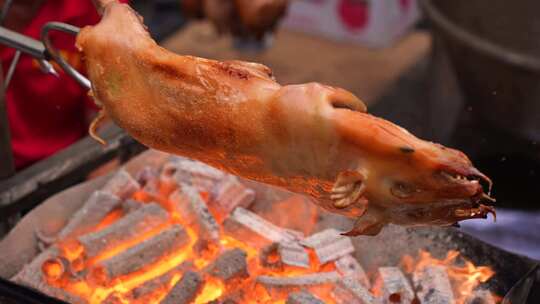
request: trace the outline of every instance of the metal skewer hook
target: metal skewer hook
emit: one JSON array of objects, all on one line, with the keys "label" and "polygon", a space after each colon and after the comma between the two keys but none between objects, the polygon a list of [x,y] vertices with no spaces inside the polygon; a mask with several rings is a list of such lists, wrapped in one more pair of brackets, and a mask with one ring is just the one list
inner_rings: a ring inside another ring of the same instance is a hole
[{"label": "metal skewer hook", "polygon": [[47,52],[50,56],[64,71],[66,73],[73,78],[82,86],[90,90],[91,88],[91,83],[86,77],[81,74],[75,69],[62,57],[60,53],[53,45],[50,38],[50,31],[58,31],[74,35],[78,35],[80,28],[69,24],[57,22],[49,22],[42,28],[41,35],[41,39],[44,45]]}]

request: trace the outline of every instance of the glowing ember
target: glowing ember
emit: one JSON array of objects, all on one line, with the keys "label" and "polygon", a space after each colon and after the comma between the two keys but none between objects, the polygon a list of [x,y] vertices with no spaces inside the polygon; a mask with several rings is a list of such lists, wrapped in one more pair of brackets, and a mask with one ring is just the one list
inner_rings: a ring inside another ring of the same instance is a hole
[{"label": "glowing ember", "polygon": [[426,266],[435,265],[445,266],[453,288],[455,298],[457,304],[461,304],[466,303],[467,298],[470,296],[478,285],[487,281],[495,274],[491,268],[486,266],[476,266],[471,262],[460,257],[458,251],[453,250],[449,251],[444,259],[435,259],[429,252],[421,250],[417,259],[410,256],[404,256],[402,259],[402,267],[406,272],[411,273],[415,271],[422,271]]},{"label": "glowing ember", "polygon": [[[377,273],[366,273],[350,253],[355,250],[349,239],[341,238],[339,245],[334,235],[340,235],[337,231],[327,231],[314,238],[304,238],[301,234],[312,235],[318,215],[312,205],[295,195],[279,204],[284,206],[274,210],[286,210],[284,214],[268,210],[259,214],[270,222],[257,222],[258,217],[242,205],[242,215],[251,221],[244,221],[245,226],[254,223],[253,232],[264,238],[262,230],[269,230],[264,248],[246,242],[241,233],[226,234],[223,227],[228,215],[221,213],[211,206],[220,203],[221,208],[233,208],[237,200],[230,193],[252,194],[250,189],[229,183],[216,183],[230,187],[220,192],[210,189],[202,189],[204,185],[215,185],[219,174],[212,174],[212,183],[205,183],[197,174],[197,189],[187,197],[173,176],[180,176],[185,183],[190,174],[178,174],[180,168],[185,168],[187,164],[179,165],[173,161],[167,164],[161,174],[147,175],[139,190],[133,191],[134,182],[131,182],[129,208],[116,207],[87,233],[93,233],[110,230],[142,207],[156,203],[168,215],[168,219],[144,230],[133,237],[123,235],[100,249],[92,248],[100,254],[91,255],[88,247],[83,246],[78,237],[60,240],[56,245],[61,253],[59,257],[54,257],[42,262],[40,270],[47,283],[82,298],[91,304],[105,303],[109,304],[156,303],[168,302],[172,290],[178,291],[179,283],[184,281],[184,274],[196,272],[202,279],[204,285],[189,289],[196,290],[189,295],[178,295],[188,297],[195,303],[201,304],[213,301],[230,299],[237,303],[285,303],[291,292],[307,289],[308,294],[327,303],[348,303],[341,299],[334,298],[337,284],[341,286],[343,296],[347,294],[347,288],[351,286],[366,293],[366,297],[383,297],[385,285],[380,279],[372,283],[368,280],[375,277]],[[436,259],[426,251],[421,251],[418,257],[403,256],[401,269],[393,268],[410,276],[428,266],[437,265],[445,266],[458,304],[464,303],[479,284],[485,282],[495,274],[489,267],[476,266],[470,262],[459,258],[458,251],[450,251],[445,259]],[[157,247],[151,261],[125,265],[128,270],[115,277],[103,279],[104,262],[138,248],[175,227],[182,227],[185,238],[179,249],[168,251]],[[204,202],[194,211],[201,211],[190,217],[186,210],[178,210],[179,199],[191,199],[192,206],[196,202]],[[201,231],[201,220],[220,226],[212,232],[212,238],[205,238]],[[223,257],[233,249],[240,252],[241,264],[233,254],[230,261]],[[220,202],[212,201],[212,193],[220,194]],[[124,172],[121,181],[132,181]],[[289,263],[281,256],[284,252],[289,254]],[[201,174],[206,172],[199,166],[196,173]],[[282,243],[283,234],[289,243]],[[119,188],[123,196],[126,192]],[[206,202],[209,210],[204,209]],[[401,295],[391,294],[395,298]]]},{"label": "glowing ember", "polygon": [[44,262],[42,266],[42,270],[47,279],[51,281],[55,281],[61,278],[65,271],[65,269],[63,263],[58,259],[52,259]]}]

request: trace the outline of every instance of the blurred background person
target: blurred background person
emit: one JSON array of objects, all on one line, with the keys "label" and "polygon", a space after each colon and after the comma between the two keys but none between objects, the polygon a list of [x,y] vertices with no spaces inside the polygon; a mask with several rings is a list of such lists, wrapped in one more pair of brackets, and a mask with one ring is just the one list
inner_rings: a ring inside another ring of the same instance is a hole
[{"label": "blurred background person", "polygon": [[[57,67],[59,77],[43,73],[37,61],[30,56],[22,55],[17,65],[6,92],[6,104],[11,136],[11,142],[16,168],[19,170],[35,162],[45,158],[68,146],[86,135],[89,123],[96,111],[94,103],[87,95],[87,91]],[[100,19],[90,0],[89,1],[48,0],[21,0],[12,2],[3,24],[7,28],[39,40],[41,29],[45,23],[52,21],[64,22],[80,27],[97,23]],[[81,58],[74,45],[74,37],[62,34],[54,33],[52,39],[63,55],[75,68],[82,69]],[[15,49],[1,46],[0,55],[4,74],[8,69],[15,56]],[[0,6],[4,6],[6,0],[0,0]]]}]

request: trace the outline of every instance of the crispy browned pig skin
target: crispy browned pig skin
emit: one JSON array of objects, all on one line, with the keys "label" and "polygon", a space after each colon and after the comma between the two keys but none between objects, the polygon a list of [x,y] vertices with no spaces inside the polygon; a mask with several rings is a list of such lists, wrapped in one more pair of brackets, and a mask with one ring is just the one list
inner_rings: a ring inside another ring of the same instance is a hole
[{"label": "crispy browned pig skin", "polygon": [[450,225],[469,218],[485,218],[488,213],[494,213],[493,208],[481,203],[493,201],[483,190],[482,181],[491,189],[491,181],[476,169],[463,153],[416,137],[397,125],[366,113],[366,106],[349,91],[316,83],[282,86],[273,79],[270,69],[260,64],[236,61],[223,62],[174,54],[158,46],[151,38],[135,13],[128,6],[113,2],[106,5],[102,21],[96,26],[83,28],[77,39],[78,47],[84,54],[94,97],[108,116],[140,142],[155,149],[196,159],[228,172],[250,179],[277,186],[312,197],[315,203],[329,211],[357,218],[356,225],[347,235],[375,235],[388,223],[410,226],[421,225]]}]

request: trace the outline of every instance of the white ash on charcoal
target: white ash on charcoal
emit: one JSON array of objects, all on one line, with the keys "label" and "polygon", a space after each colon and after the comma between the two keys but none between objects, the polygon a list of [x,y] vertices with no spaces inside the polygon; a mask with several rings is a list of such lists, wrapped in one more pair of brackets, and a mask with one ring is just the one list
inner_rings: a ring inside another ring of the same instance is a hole
[{"label": "white ash on charcoal", "polygon": [[202,276],[196,272],[192,271],[186,271],[181,278],[170,291],[166,297],[159,304],[185,304],[192,303],[201,291],[203,287],[204,283]]},{"label": "white ash on charcoal", "polygon": [[407,279],[403,273],[399,268],[395,267],[380,267],[378,273],[383,283],[383,295],[384,303],[393,303],[391,304],[399,303],[408,304],[415,299],[415,295]]},{"label": "white ash on charcoal", "polygon": [[85,299],[81,297],[67,291],[63,289],[48,285],[49,284],[44,284],[39,287],[40,288],[34,288],[36,289],[43,293],[47,295],[63,301],[72,304],[85,304],[89,302]]},{"label": "white ash on charcoal", "polygon": [[123,213],[127,215],[128,214],[133,212],[145,205],[145,203],[132,199],[128,199],[124,201],[123,201],[121,205]]},{"label": "white ash on charcoal", "polygon": [[448,276],[446,267],[438,265],[429,265],[420,270],[418,270],[413,273],[413,281],[416,291],[417,296],[422,304],[451,304],[455,303],[455,299],[453,293],[451,284]]},{"label": "white ash on charcoal", "polygon": [[247,208],[255,201],[255,191],[245,186],[235,177],[229,175],[216,184],[212,192],[209,207],[220,214],[229,214],[237,207]]},{"label": "white ash on charcoal", "polygon": [[139,184],[144,193],[149,194],[147,195],[155,196],[159,195],[159,177],[160,175],[159,170],[151,166],[147,166],[142,169],[135,175],[135,179]]},{"label": "white ash on charcoal", "polygon": [[12,279],[12,281],[28,286],[35,288],[46,281],[46,280],[42,271],[44,263],[52,259],[59,257],[61,252],[59,248],[55,246],[51,246],[46,250],[42,252],[33,259],[30,263],[25,265]]},{"label": "white ash on charcoal", "polygon": [[138,182],[140,186],[144,188],[145,185],[149,182],[155,180],[159,180],[159,177],[160,173],[158,169],[152,166],[145,166],[144,168],[140,170],[136,173],[134,179]]},{"label": "white ash on charcoal", "polygon": [[105,250],[112,248],[119,244],[137,237],[156,228],[166,222],[169,217],[169,213],[156,203],[145,204],[145,205],[130,213],[103,229],[99,231],[80,236],[77,239],[79,243],[84,249],[84,254],[86,258],[91,258],[97,256]]},{"label": "white ash on charcoal", "polygon": [[305,237],[304,233],[300,231],[295,230],[286,228],[282,228],[284,232],[292,236],[295,240],[299,242],[303,240]]},{"label": "white ash on charcoal", "polygon": [[196,188],[197,190],[210,193],[214,187],[221,179],[225,177],[225,173],[212,167],[197,161],[185,159],[170,161],[164,165],[160,178],[164,182],[180,184],[187,184]]},{"label": "white ash on charcoal", "polygon": [[305,268],[310,268],[310,262],[309,255],[305,248],[295,241],[290,241],[288,242],[283,242],[279,243],[278,248],[279,255],[281,260],[283,264],[293,266]]},{"label": "white ash on charcoal", "polygon": [[298,292],[294,292],[289,294],[285,303],[288,304],[324,304],[324,302],[320,299],[316,297],[312,294],[306,291],[300,291]]},{"label": "white ash on charcoal", "polygon": [[97,225],[114,209],[120,205],[120,198],[115,195],[101,191],[95,191],[82,206],[72,217],[65,227],[60,231],[57,237],[60,240],[77,236],[86,233]]},{"label": "white ash on charcoal", "polygon": [[91,279],[95,282],[101,284],[106,284],[112,280],[119,277],[139,270],[148,265],[150,265],[163,257],[171,254],[189,243],[189,236],[183,227],[175,224],[156,235],[106,260],[98,262],[91,271]]},{"label": "white ash on charcoal", "polygon": [[172,160],[170,161],[165,163],[163,166],[159,176],[159,179],[161,183],[170,184],[175,184],[173,177],[177,170],[177,161]]},{"label": "white ash on charcoal", "polygon": [[195,266],[193,262],[187,261],[172,269],[162,275],[147,281],[132,290],[127,297],[131,300],[135,301],[139,301],[143,300],[147,297],[152,295],[158,289],[167,287],[172,278],[177,274],[196,270]]},{"label": "white ash on charcoal", "polygon": [[335,265],[337,270],[342,276],[346,277],[350,277],[356,280],[366,288],[370,288],[371,286],[370,282],[363,268],[357,260],[351,255],[346,255],[341,257],[335,261]]},{"label": "white ash on charcoal", "polygon": [[136,191],[140,189],[140,184],[124,169],[120,169],[117,173],[112,176],[102,189],[102,191],[107,192],[113,194],[117,196],[121,199],[126,199],[131,197]]},{"label": "white ash on charcoal", "polygon": [[[78,304],[84,304],[88,302],[84,299],[79,297],[60,288],[49,285],[47,276],[51,274],[45,273],[43,268],[44,264],[57,259],[61,256],[59,247],[53,246],[41,253],[31,262],[23,267],[23,269],[10,280],[14,282],[37,290],[52,297],[71,303]],[[59,274],[55,274],[55,279],[65,274],[63,273]],[[67,269],[65,267],[63,271]]]},{"label": "white ash on charcoal", "polygon": [[262,284],[265,288],[269,289],[294,288],[299,288],[311,286],[315,285],[332,284],[340,280],[340,276],[338,272],[333,271],[331,272],[322,272],[302,275],[282,277],[262,275],[257,277],[256,282]]},{"label": "white ash on charcoal", "polygon": [[219,278],[223,282],[227,283],[231,282],[236,279],[244,279],[249,277],[247,261],[247,253],[241,249],[237,248],[228,250],[218,256],[210,265],[206,267],[205,272],[209,275],[213,277]]},{"label": "white ash on charcoal", "polygon": [[376,304],[381,303],[380,299],[376,298],[369,290],[366,286],[362,285],[358,280],[352,277],[346,277],[338,281],[332,292],[332,297],[336,300],[338,304]]},{"label": "white ash on charcoal", "polygon": [[196,227],[199,237],[204,240],[219,243],[220,233],[220,229],[216,220],[209,211],[205,202],[202,198],[198,190],[193,187],[186,184],[181,184],[181,187],[170,195],[169,199],[174,205],[176,210],[187,224]]},{"label": "white ash on charcoal", "polygon": [[314,249],[317,256],[321,264],[333,261],[341,257],[352,253],[355,249],[350,238],[343,236],[337,229],[327,229],[312,235],[306,238],[301,241],[302,245]]},{"label": "white ash on charcoal", "polygon": [[465,303],[468,304],[493,304],[497,303],[494,298],[492,294],[489,290],[481,289],[477,290],[475,290],[467,299]]},{"label": "white ash on charcoal", "polygon": [[296,241],[298,236],[269,222],[256,214],[241,207],[237,207],[228,218],[224,221],[223,226],[225,233],[239,240],[259,249],[272,242],[278,243],[292,241]]}]

